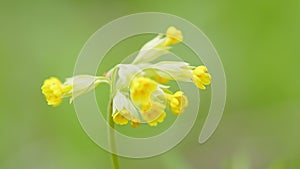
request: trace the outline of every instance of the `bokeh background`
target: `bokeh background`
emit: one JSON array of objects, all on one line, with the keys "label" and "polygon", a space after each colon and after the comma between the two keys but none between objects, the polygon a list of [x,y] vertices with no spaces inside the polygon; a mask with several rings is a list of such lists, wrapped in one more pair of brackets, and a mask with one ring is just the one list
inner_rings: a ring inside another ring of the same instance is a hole
[{"label": "bokeh background", "polygon": [[[300,38],[300,0],[254,0],[250,1],[228,0],[215,0],[211,1],[193,0],[182,1],[176,0],[153,1],[123,0],[79,1],[64,0],[42,1],[16,1],[0,0],[0,29],[1,83],[0,152],[0,169],[83,169],[106,169],[111,168],[110,154],[101,149],[89,139],[78,122],[73,106],[66,101],[57,108],[48,107],[40,90],[44,79],[54,75],[62,79],[72,75],[77,56],[85,42],[97,29],[116,18],[133,13],[152,11],[170,13],[186,19],[198,26],[210,39],[217,49],[225,68],[228,87],[227,102],[223,118],[215,134],[204,144],[198,144],[197,140],[209,106],[209,100],[203,99],[197,121],[191,132],[180,144],[170,151],[159,156],[145,159],[120,158],[121,168],[212,169],[287,169],[300,167],[300,137],[299,133],[300,123],[300,83],[299,72],[300,54],[299,50]],[[152,37],[145,36],[115,50],[117,57],[123,57],[122,53],[130,53]],[[209,98],[208,93],[202,92],[204,98]]]}]

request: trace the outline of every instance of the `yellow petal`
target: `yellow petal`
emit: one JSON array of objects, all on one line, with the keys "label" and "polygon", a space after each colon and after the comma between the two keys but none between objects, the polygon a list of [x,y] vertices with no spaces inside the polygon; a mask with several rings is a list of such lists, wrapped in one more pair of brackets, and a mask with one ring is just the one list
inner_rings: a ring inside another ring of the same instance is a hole
[{"label": "yellow petal", "polygon": [[113,116],[113,120],[116,124],[123,125],[127,124],[128,123],[128,119],[124,117],[124,116],[119,113],[121,112],[116,112]]},{"label": "yellow petal", "polygon": [[166,34],[166,39],[164,45],[165,46],[169,46],[169,45],[178,43],[182,41],[183,40],[183,36],[181,31],[177,29],[173,26],[172,26],[168,28]]}]

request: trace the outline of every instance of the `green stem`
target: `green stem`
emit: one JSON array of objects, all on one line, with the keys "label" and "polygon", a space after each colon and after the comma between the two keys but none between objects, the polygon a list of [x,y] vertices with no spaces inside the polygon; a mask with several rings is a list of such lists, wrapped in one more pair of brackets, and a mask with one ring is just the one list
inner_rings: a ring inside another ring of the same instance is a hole
[{"label": "green stem", "polygon": [[108,121],[110,126],[109,131],[109,139],[112,153],[111,154],[112,161],[114,168],[114,169],[118,169],[120,168],[119,165],[118,155],[113,153],[115,152],[116,154],[116,149],[115,134],[114,129],[115,131],[115,123],[113,121],[112,115],[113,111],[112,104],[113,106],[113,101],[111,100],[109,108],[108,117]]}]

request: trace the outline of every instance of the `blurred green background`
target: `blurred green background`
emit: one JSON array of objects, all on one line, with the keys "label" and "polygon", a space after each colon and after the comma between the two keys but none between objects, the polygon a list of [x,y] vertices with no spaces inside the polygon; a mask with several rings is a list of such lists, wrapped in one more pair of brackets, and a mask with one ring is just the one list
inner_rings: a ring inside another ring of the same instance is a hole
[{"label": "blurred green background", "polygon": [[[63,79],[72,75],[77,56],[85,42],[97,29],[116,18],[133,13],[151,11],[170,13],[186,19],[198,26],[210,39],[216,47],[225,67],[228,86],[227,102],[223,118],[215,134],[205,144],[199,145],[197,140],[209,106],[209,100],[202,99],[200,114],[194,127],[191,132],[180,144],[170,151],[160,156],[144,159],[136,159],[120,158],[121,168],[133,168],[212,169],[216,168],[233,169],[273,169],[300,168],[300,137],[299,133],[300,107],[299,48],[300,40],[300,0],[254,0],[250,1],[228,0],[201,1],[197,0],[181,1],[177,0],[153,1],[124,0],[82,1],[61,0],[45,1],[10,1],[0,0],[0,28],[1,84],[0,91],[1,95],[0,140],[0,169],[7,169],[80,169],[84,168],[93,169],[102,169],[111,168],[110,155],[93,143],[83,131],[77,119],[73,107],[65,101],[61,106],[54,108],[47,106],[40,89],[44,79],[50,76],[56,76]],[[130,51],[141,46],[135,46],[124,50]],[[139,45],[146,41],[140,40]],[[206,93],[202,92],[206,98]]]}]

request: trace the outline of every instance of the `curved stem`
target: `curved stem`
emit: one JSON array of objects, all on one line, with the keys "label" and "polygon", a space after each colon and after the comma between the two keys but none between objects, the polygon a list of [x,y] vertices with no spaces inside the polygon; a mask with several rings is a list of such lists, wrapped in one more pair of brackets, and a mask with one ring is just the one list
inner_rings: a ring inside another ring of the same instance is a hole
[{"label": "curved stem", "polygon": [[113,107],[112,109],[113,102],[111,98],[109,109],[108,112],[108,121],[110,126],[109,131],[109,139],[112,153],[111,154],[112,161],[114,168],[114,169],[118,169],[120,168],[119,165],[118,155],[113,153],[116,152],[115,134],[114,129],[115,131],[115,125],[113,121],[112,115]]}]

